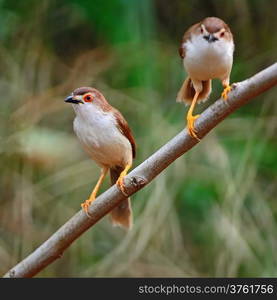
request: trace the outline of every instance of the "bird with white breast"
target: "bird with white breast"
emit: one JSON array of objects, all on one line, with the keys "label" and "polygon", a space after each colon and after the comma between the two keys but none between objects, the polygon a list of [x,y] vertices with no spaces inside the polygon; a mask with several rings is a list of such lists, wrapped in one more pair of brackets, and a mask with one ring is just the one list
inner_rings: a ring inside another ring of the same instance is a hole
[{"label": "bird with white breast", "polygon": [[99,91],[94,88],[88,87],[83,87],[75,89],[72,94],[64,100],[65,102],[72,103],[76,116],[74,120],[74,130],[82,145],[85,150],[89,155],[101,168],[101,174],[88,200],[80,205],[88,215],[88,207],[92,204],[96,197],[99,189],[106,175],[110,170],[111,184],[116,183],[122,192],[127,198],[111,211],[111,218],[114,225],[119,225],[128,229],[132,227],[132,210],[130,200],[127,196],[124,185],[124,178],[131,167],[136,151],[136,146],[134,138],[127,122],[119,111],[110,105],[103,95]]},{"label": "bird with white breast", "polygon": [[200,22],[190,27],[184,34],[181,45],[179,49],[179,53],[183,61],[184,68],[187,72],[188,76],[184,82],[177,96],[177,102],[184,102],[191,105],[187,114],[188,133],[199,141],[194,125],[194,121],[200,116],[192,114],[195,106],[197,102],[205,101],[209,96],[211,92],[211,80],[216,78],[221,80],[224,90],[221,95],[223,99],[227,100],[228,94],[231,90],[230,81],[230,77],[233,61],[234,43],[233,36],[229,27],[223,20],[215,17],[208,17]]}]

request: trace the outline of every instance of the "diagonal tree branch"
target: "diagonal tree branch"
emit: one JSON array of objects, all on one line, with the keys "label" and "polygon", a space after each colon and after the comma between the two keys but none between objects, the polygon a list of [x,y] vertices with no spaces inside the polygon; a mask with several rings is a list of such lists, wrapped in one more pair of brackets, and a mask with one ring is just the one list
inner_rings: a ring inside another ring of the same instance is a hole
[{"label": "diagonal tree branch", "polygon": [[[98,197],[89,209],[89,214],[93,217],[89,218],[83,211],[79,211],[46,241],[31,254],[5,274],[4,277],[32,277],[62,255],[63,252],[84,232],[92,226],[124,199],[123,195],[116,186],[113,186]],[[196,121],[195,125],[199,137],[203,138],[208,132],[235,110],[247,103],[251,99],[260,94],[273,87],[277,84],[277,62],[252,77],[241,82],[235,84],[226,101],[220,99],[204,111]],[[148,184],[160,173],[174,161],[198,143],[196,139],[189,137],[186,128],[131,172],[125,177],[126,189],[130,195],[136,192]]]}]

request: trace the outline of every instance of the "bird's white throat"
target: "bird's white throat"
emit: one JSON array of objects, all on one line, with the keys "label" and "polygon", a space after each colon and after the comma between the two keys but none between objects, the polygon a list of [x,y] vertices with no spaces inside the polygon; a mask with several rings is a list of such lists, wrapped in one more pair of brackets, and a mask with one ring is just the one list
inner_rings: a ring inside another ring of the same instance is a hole
[{"label": "bird's white throat", "polygon": [[216,78],[220,79],[224,79],[226,75],[230,70],[232,66],[234,46],[233,41],[229,41],[224,39],[209,43],[200,35],[192,35],[191,39],[187,40],[184,45],[186,52],[185,57],[183,61],[185,67],[190,77],[199,80],[206,80]]},{"label": "bird's white throat", "polygon": [[74,130],[80,141],[83,145],[85,149],[89,154],[99,165],[108,167],[125,165],[132,162],[132,154],[131,145],[129,141],[119,130],[115,119],[111,111],[105,112],[98,107],[98,106],[91,103],[86,103],[84,104],[72,104],[76,114],[74,121]]}]

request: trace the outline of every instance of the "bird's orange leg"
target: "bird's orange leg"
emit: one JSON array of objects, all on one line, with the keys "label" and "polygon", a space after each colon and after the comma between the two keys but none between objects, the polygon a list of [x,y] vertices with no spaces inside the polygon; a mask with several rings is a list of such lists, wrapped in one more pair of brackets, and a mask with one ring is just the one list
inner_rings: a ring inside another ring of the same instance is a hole
[{"label": "bird's orange leg", "polygon": [[229,84],[229,79],[225,80],[223,80],[222,83],[224,89],[221,95],[221,97],[225,100],[227,100],[229,92],[230,92],[232,88]]},{"label": "bird's orange leg", "polygon": [[188,131],[191,137],[192,137],[200,141],[196,133],[197,131],[196,132],[194,125],[194,121],[201,115],[197,115],[193,116],[192,114],[196,103],[199,95],[199,92],[196,92],[193,98],[191,105],[187,114],[187,125]]},{"label": "bird's orange leg", "polygon": [[95,199],[97,195],[99,189],[104,180],[106,175],[108,171],[108,168],[102,168],[101,170],[101,174],[89,198],[85,202],[81,204],[81,206],[88,216],[88,208],[92,203]]},{"label": "bird's orange leg", "polygon": [[128,196],[126,192],[125,191],[124,182],[124,178],[127,174],[132,165],[131,164],[127,164],[125,168],[121,173],[116,183],[119,188],[124,195],[127,196]]}]

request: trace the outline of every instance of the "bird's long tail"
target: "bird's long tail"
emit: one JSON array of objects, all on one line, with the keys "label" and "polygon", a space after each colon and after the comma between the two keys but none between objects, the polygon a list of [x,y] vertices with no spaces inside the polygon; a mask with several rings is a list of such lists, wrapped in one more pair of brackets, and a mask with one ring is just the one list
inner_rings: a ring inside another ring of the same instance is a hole
[{"label": "bird's long tail", "polygon": [[[186,104],[190,104],[192,101],[195,94],[195,90],[192,83],[191,78],[187,77],[183,83],[182,86],[177,95],[177,97],[176,101],[179,102],[185,102]],[[211,92],[211,80],[206,80],[208,81],[202,81],[202,90],[198,97],[198,98],[197,102],[201,102],[207,100]]]},{"label": "bird's long tail", "polygon": [[[132,225],[133,225],[132,210],[130,199],[131,198],[126,198],[126,200],[124,200],[116,207],[110,212],[111,220],[113,225],[123,227],[127,229],[131,229]],[[115,167],[110,169],[110,172],[111,184],[115,184],[117,180],[124,168],[120,167]]]}]

